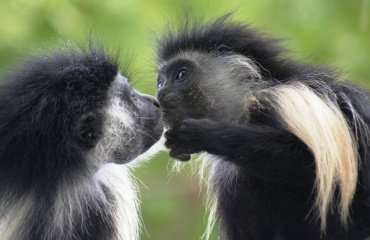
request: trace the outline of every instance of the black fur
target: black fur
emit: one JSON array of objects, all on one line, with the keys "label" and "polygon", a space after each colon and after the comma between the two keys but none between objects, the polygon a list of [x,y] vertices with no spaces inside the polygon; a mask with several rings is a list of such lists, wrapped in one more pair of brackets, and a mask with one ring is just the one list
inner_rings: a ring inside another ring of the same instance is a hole
[{"label": "black fur", "polygon": [[[8,240],[117,240],[115,216],[117,203],[113,193],[115,189],[111,189],[98,179],[103,194],[90,195],[100,199],[91,199],[87,196],[77,196],[79,193],[72,191],[68,194],[76,195],[76,203],[66,203],[61,208],[69,208],[71,204],[75,204],[81,207],[77,209],[76,216],[84,216],[83,218],[75,219],[68,217],[58,222],[61,226],[50,226],[51,219],[56,213],[53,206],[57,200],[57,194],[81,186],[83,191],[88,186],[95,192],[94,175],[106,162],[99,162],[105,159],[92,159],[87,155],[92,152],[104,133],[103,126],[107,117],[104,113],[112,94],[109,90],[118,72],[118,57],[110,57],[100,44],[95,44],[90,41],[87,47],[63,47],[32,56],[21,65],[9,71],[1,80],[5,83],[0,86],[0,228],[5,225],[9,214],[24,206],[24,200],[34,199],[33,206],[26,214],[28,219],[14,224],[21,224],[14,229],[5,227],[5,232],[0,233],[1,239]],[[127,142],[126,147],[121,150],[120,159],[109,159],[113,162],[124,163],[133,159],[132,148],[137,156],[152,145],[161,134],[152,130],[157,123],[160,115],[158,104],[154,99],[134,91],[127,82],[122,84],[122,88],[117,94],[130,111],[137,113],[136,123],[142,132],[136,136],[139,142]],[[141,117],[151,119],[151,124],[142,122]],[[138,101],[141,105],[140,109],[135,105]],[[8,230],[14,232],[9,238]],[[129,72],[122,72],[127,76]]]},{"label": "black fur", "polygon": [[[156,96],[161,104],[165,120],[171,129],[165,133],[166,143],[172,157],[182,160],[190,159],[189,154],[204,152],[219,156],[221,160],[212,163],[214,175],[211,182],[217,197],[217,218],[220,222],[220,239],[234,240],[257,239],[264,240],[279,239],[290,240],[315,240],[319,239],[334,240],[363,240],[370,235],[370,172],[368,132],[362,132],[357,129],[359,150],[361,162],[359,177],[355,195],[351,207],[348,228],[342,227],[336,204],[328,214],[326,231],[320,231],[320,222],[315,217],[314,202],[315,162],[312,154],[306,145],[286,128],[271,103],[262,101],[258,104],[250,106],[247,112],[242,107],[244,96],[235,96],[240,88],[252,81],[251,76],[243,84],[244,76],[229,77],[230,89],[217,89],[221,92],[204,87],[218,84],[217,74],[222,74],[224,70],[212,69],[212,61],[205,58],[216,59],[225,56],[240,54],[253,61],[261,74],[261,79],[267,87],[298,81],[311,88],[318,94],[322,93],[324,86],[332,92],[328,97],[337,103],[355,133],[353,114],[349,107],[350,103],[365,122],[365,126],[370,127],[370,103],[367,91],[361,88],[335,82],[339,77],[335,71],[322,66],[317,66],[296,61],[285,57],[285,50],[279,46],[279,40],[268,38],[253,30],[247,25],[231,21],[227,15],[216,20],[205,23],[188,21],[176,30],[168,30],[158,43],[158,60],[160,68],[158,75],[159,88]],[[186,69],[189,75],[185,80],[179,80],[176,76],[181,69]],[[184,52],[201,54],[189,57]],[[220,98],[219,93],[225,94]],[[208,85],[203,84],[208,80]]]}]

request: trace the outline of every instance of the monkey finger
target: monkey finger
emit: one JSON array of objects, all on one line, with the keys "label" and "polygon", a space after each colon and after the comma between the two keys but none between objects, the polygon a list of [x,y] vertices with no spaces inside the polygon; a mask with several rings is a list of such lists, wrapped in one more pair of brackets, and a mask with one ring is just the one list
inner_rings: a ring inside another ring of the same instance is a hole
[{"label": "monkey finger", "polygon": [[178,148],[171,149],[170,152],[169,151],[171,157],[175,158],[180,155],[186,154],[190,154],[186,149],[181,147],[176,147]]},{"label": "monkey finger", "polygon": [[172,152],[174,151],[171,151],[170,154],[171,157],[179,161],[189,161],[191,157],[191,155],[189,154],[176,154]]},{"label": "monkey finger", "polygon": [[164,145],[165,145],[165,147],[169,149],[173,149],[177,147],[179,145],[174,142],[176,141],[173,141],[167,140]]},{"label": "monkey finger", "polygon": [[167,139],[173,139],[176,135],[176,134],[173,130],[169,130],[164,133],[164,137]]},{"label": "monkey finger", "polygon": [[189,161],[191,159],[191,155],[189,154],[181,154],[183,155],[178,155],[175,159],[179,161],[186,162],[184,161]]}]

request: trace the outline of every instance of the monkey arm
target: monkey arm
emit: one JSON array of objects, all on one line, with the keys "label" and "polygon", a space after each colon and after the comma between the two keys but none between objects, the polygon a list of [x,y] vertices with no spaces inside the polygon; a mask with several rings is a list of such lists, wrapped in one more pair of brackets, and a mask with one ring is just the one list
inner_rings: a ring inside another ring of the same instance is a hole
[{"label": "monkey arm", "polygon": [[281,179],[285,181],[289,181],[306,178],[301,178],[302,174],[308,175],[310,179],[314,180],[315,174],[314,162],[312,155],[305,144],[301,142],[298,138],[286,130],[273,128],[269,126],[265,126],[250,124],[246,126],[234,123],[220,122],[216,122],[206,119],[197,120],[188,118],[164,134],[167,139],[166,145],[170,150],[170,156],[182,160],[186,160],[190,159],[189,154],[205,151],[211,154],[224,156],[226,160],[248,169],[250,173],[264,179],[275,181]]}]

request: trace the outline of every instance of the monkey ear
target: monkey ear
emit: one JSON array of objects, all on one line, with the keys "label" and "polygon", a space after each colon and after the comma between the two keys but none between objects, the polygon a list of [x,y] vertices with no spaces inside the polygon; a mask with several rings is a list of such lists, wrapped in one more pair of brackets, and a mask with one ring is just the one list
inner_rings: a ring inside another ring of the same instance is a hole
[{"label": "monkey ear", "polygon": [[101,135],[102,127],[102,120],[99,114],[92,112],[84,115],[78,120],[75,132],[75,139],[79,147],[86,149],[90,149],[94,147],[98,141]]}]

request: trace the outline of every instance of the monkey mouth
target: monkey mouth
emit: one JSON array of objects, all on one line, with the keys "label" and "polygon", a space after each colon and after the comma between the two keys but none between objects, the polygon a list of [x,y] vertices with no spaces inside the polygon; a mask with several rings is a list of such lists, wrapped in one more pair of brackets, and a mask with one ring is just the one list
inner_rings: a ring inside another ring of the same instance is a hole
[{"label": "monkey mouth", "polygon": [[179,108],[173,109],[175,108],[162,108],[162,118],[163,124],[165,128],[170,129],[176,124],[181,122],[187,118],[190,118],[189,114],[181,109]]},{"label": "monkey mouth", "polygon": [[150,114],[150,117],[146,118],[141,118],[141,129],[140,134],[142,135],[143,143],[143,147],[140,153],[141,154],[145,152],[146,151],[160,139],[162,135],[164,127],[164,123],[162,119],[162,115],[160,110],[158,108],[158,111],[153,112],[155,113]]},{"label": "monkey mouth", "polygon": [[166,109],[176,109],[180,105],[183,100],[181,96],[170,93],[170,94],[163,96],[159,99],[159,102],[162,109],[162,111]]},{"label": "monkey mouth", "polygon": [[162,101],[164,102],[160,105],[165,109],[173,109],[177,108],[177,103],[172,101]]}]

